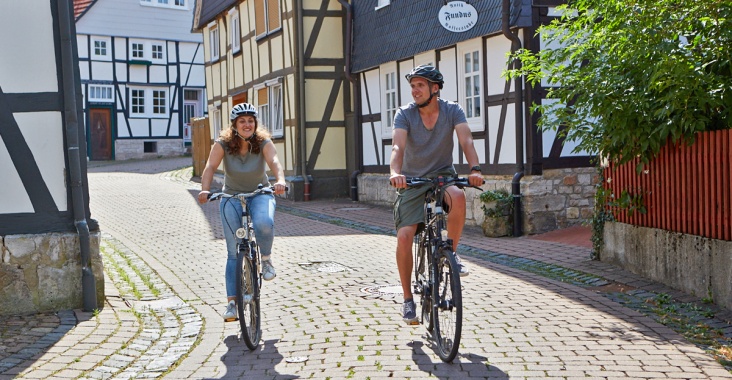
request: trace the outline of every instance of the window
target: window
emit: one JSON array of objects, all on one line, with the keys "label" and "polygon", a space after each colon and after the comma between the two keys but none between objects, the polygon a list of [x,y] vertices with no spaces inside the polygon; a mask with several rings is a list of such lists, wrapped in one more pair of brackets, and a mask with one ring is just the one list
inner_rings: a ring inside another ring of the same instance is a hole
[{"label": "window", "polygon": [[163,49],[163,45],[159,44],[152,44],[152,59],[157,60],[163,60],[164,58]]},{"label": "window", "polygon": [[213,136],[214,140],[218,139],[219,136],[222,129],[222,126],[221,113],[220,109],[210,109],[209,115],[210,114],[213,126]]},{"label": "window", "polygon": [[101,40],[95,40],[93,41],[94,45],[94,55],[98,57],[106,57],[107,55],[107,41]]},{"label": "window", "polygon": [[232,53],[236,53],[240,51],[241,40],[240,33],[240,24],[238,11],[234,11],[231,15],[231,35],[230,37],[231,41]]},{"label": "window", "polygon": [[88,102],[113,102],[114,100],[113,86],[109,85],[89,85],[88,92]]},{"label": "window", "polygon": [[283,117],[283,107],[282,84],[277,79],[266,83],[266,87],[260,88],[257,91],[259,122],[271,133],[273,137],[282,137],[284,132]]},{"label": "window", "polygon": [[394,116],[398,107],[397,104],[397,92],[396,73],[392,71],[385,74],[384,79],[385,83],[384,90],[385,88],[384,95],[385,96],[384,103],[384,117],[382,120],[382,130],[385,137],[391,138],[394,120]]},{"label": "window", "polygon": [[144,44],[142,43],[132,43],[131,46],[131,54],[132,58],[136,58],[140,59],[144,58]]},{"label": "window", "polygon": [[187,9],[187,0],[140,0],[140,4],[146,6],[159,7],[166,8],[179,9],[183,9],[183,10]]},{"label": "window", "polygon": [[275,32],[281,28],[281,14],[279,4],[279,0],[255,0],[255,21],[256,35],[259,37]]},{"label": "window", "polygon": [[130,91],[129,112],[130,110],[130,116],[137,117],[148,117],[153,118],[168,117],[167,105],[168,93],[168,88],[131,88]]},{"label": "window", "polygon": [[483,117],[483,82],[481,48],[482,41],[478,39],[463,43],[458,46],[458,101],[465,111],[466,118],[471,131],[483,131],[485,128]]},{"label": "window", "polygon": [[213,26],[209,31],[210,57],[211,61],[215,61],[219,59],[219,30],[217,26]]}]

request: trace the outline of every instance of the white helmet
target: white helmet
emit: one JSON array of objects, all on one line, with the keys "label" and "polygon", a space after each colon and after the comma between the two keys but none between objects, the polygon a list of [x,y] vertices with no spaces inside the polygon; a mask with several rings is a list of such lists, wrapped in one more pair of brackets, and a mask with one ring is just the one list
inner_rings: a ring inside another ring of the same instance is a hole
[{"label": "white helmet", "polygon": [[232,109],[230,113],[230,121],[234,121],[238,116],[246,115],[250,115],[256,118],[257,116],[257,112],[254,106],[248,103],[242,103],[235,105]]}]

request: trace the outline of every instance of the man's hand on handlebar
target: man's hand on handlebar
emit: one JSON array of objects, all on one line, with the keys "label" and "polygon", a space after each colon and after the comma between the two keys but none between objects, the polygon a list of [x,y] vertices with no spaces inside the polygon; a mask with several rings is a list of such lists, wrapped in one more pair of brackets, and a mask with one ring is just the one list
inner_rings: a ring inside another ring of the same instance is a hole
[{"label": "man's hand on handlebar", "polygon": [[401,174],[392,174],[390,177],[390,184],[394,187],[398,189],[403,188],[407,188],[407,181],[405,176]]},{"label": "man's hand on handlebar", "polygon": [[479,187],[484,184],[484,180],[482,174],[479,172],[475,173],[471,173],[467,178],[470,185],[475,187]]}]

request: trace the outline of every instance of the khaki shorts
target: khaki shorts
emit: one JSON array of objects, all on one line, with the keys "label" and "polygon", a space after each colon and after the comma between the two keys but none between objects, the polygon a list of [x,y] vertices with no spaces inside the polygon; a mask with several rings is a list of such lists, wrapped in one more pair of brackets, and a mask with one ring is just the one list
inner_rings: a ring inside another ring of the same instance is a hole
[{"label": "khaki shorts", "polygon": [[[424,195],[432,188],[428,185],[423,186],[403,189],[398,189],[396,199],[394,202],[393,212],[395,225],[397,231],[402,227],[418,224],[418,233],[423,228],[425,212],[424,201]],[[451,176],[455,175],[455,171],[451,168],[437,171],[429,174],[424,177],[429,178],[434,178],[441,175],[446,176]]]}]

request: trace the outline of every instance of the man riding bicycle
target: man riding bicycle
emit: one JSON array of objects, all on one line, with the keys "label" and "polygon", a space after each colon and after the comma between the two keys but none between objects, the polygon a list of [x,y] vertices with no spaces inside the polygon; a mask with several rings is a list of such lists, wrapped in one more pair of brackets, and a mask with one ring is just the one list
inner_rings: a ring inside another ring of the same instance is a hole
[{"label": "man riding bicycle", "polygon": [[[483,185],[483,179],[472,137],[464,112],[459,104],[441,99],[438,94],[444,83],[442,74],[432,65],[420,65],[406,75],[414,102],[399,108],[395,114],[390,165],[390,184],[398,189],[394,207],[394,217],[397,233],[396,260],[404,296],[403,318],[408,325],[418,324],[411,286],[411,277],[413,266],[412,245],[415,234],[424,224],[424,196],[430,187],[408,188],[406,177],[420,177],[455,176],[456,172],[453,165],[454,132],[471,168],[468,180],[473,187]],[[456,251],[465,222],[466,204],[464,191],[454,186],[446,188],[445,209],[449,214],[447,223],[448,237],[453,240],[452,251]],[[469,272],[456,254],[461,276],[466,276]]]}]

